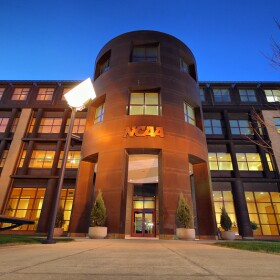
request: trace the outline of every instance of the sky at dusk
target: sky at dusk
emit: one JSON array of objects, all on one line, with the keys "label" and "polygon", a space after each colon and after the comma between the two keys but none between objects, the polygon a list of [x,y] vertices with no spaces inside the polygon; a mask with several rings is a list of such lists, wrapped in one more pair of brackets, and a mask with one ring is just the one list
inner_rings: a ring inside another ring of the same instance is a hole
[{"label": "sky at dusk", "polygon": [[185,43],[192,51],[196,59],[199,81],[279,81],[280,73],[271,66],[267,57],[271,56],[271,42],[272,38],[280,42],[280,32],[273,19],[280,19],[280,0],[168,0],[144,0],[140,1],[112,0],[0,0],[0,80],[80,80],[93,76],[95,59],[100,49],[111,39],[123,33],[138,30],[153,30],[167,33],[176,37]]}]

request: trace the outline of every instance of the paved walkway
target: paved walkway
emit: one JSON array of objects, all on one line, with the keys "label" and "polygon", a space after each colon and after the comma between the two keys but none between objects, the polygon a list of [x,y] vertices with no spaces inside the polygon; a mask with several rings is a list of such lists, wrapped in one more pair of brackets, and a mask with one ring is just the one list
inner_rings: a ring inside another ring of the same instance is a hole
[{"label": "paved walkway", "polygon": [[0,280],[35,280],[56,279],[60,280],[109,279],[117,279],[132,280],[137,279],[158,280],[173,279],[178,280],[183,279],[202,280],[223,279],[235,280],[246,279],[280,279],[280,255],[275,255],[222,248],[197,241],[191,242],[172,240],[95,240],[81,239],[74,242],[49,245],[21,245],[0,247]]}]

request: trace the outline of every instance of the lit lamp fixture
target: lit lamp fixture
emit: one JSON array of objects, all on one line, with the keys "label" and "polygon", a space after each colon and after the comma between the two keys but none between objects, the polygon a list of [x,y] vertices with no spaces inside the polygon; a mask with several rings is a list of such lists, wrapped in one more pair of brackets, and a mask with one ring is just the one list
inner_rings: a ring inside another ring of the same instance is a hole
[{"label": "lit lamp fixture", "polygon": [[60,170],[59,181],[55,195],[50,225],[49,225],[47,238],[41,242],[44,244],[53,244],[57,242],[53,238],[55,224],[60,197],[60,195],[63,183],[68,154],[71,140],[74,123],[76,112],[84,109],[89,100],[94,99],[96,96],[91,80],[88,78],[65,94],[64,96],[67,102],[72,110],[69,128],[66,139],[63,156],[61,168]]}]

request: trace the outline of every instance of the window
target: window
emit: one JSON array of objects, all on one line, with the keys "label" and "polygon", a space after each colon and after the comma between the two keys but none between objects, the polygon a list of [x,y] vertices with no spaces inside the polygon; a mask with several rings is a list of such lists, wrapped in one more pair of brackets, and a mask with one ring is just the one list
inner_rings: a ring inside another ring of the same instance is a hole
[{"label": "window", "polygon": [[237,161],[238,165],[238,169],[241,171],[262,171],[263,169],[263,168],[260,156],[258,153],[236,153]]},{"label": "window", "polygon": [[184,72],[189,73],[189,66],[187,62],[182,58],[180,58],[180,70]]},{"label": "window", "polygon": [[64,210],[64,223],[63,227],[64,231],[68,231],[71,215],[73,203],[74,197],[75,189],[70,189],[63,188],[61,191],[60,200],[59,204]]},{"label": "window", "polygon": [[6,159],[8,154],[8,150],[3,150],[3,152],[0,158],[0,168],[3,167],[4,167]]},{"label": "window", "polygon": [[187,122],[193,125],[197,124],[195,122],[195,114],[194,110],[191,106],[186,103],[184,103],[184,112],[185,122]]},{"label": "window", "polygon": [[21,168],[23,165],[26,155],[26,150],[23,150],[21,156],[18,167]]},{"label": "window", "polygon": [[96,65],[95,78],[95,79],[97,78],[102,74],[108,71],[110,67],[110,63],[111,51],[108,51],[100,58]]},{"label": "window", "polygon": [[158,62],[158,44],[152,44],[150,45],[144,45],[134,46],[132,52],[132,57],[131,61],[134,62]]},{"label": "window", "polygon": [[277,133],[280,133],[280,118],[273,118],[273,122],[274,121]]},{"label": "window", "polygon": [[12,125],[11,129],[11,133],[15,133],[19,120],[19,118],[15,118]]},{"label": "window", "polygon": [[29,168],[52,168],[54,158],[55,154],[55,151],[33,150],[29,164]]},{"label": "window", "polygon": [[1,100],[5,90],[5,88],[0,87],[0,100]]},{"label": "window", "polygon": [[210,152],[212,153],[208,153],[208,158],[210,170],[233,170],[231,155],[228,153],[216,153]]},{"label": "window", "polygon": [[230,123],[231,133],[234,135],[251,135],[253,134],[253,130],[251,124],[248,120],[231,120],[229,121]]},{"label": "window", "polygon": [[205,102],[206,101],[205,96],[205,90],[202,88],[201,87],[199,91],[200,93],[200,98],[201,102]]},{"label": "window", "polygon": [[240,89],[239,92],[241,102],[255,102],[257,101],[255,93],[255,91],[251,89]]},{"label": "window", "polygon": [[258,224],[258,228],[255,232],[256,235],[279,235],[280,217],[279,212],[280,214],[280,194],[277,192],[245,192],[245,194],[247,205],[250,221],[254,221]]},{"label": "window", "polygon": [[270,171],[274,171],[273,165],[272,162],[271,155],[268,153],[266,153],[266,158],[269,168]]},{"label": "window", "polygon": [[0,133],[4,133],[6,129],[9,119],[10,118],[0,118]]},{"label": "window", "polygon": [[[69,151],[68,154],[66,166],[66,168],[78,168],[79,166],[81,156],[81,152],[79,151]],[[62,162],[63,157],[64,153],[65,152],[61,151],[60,154],[58,166],[58,168],[61,168]]]},{"label": "window", "polygon": [[11,99],[14,100],[19,100],[21,101],[26,100],[30,90],[30,88],[15,88]]},{"label": "window", "polygon": [[214,94],[214,98],[215,102],[229,102],[231,101],[230,94],[229,90],[227,89],[213,89]]},{"label": "window", "polygon": [[13,188],[5,212],[6,215],[14,217],[30,219],[35,220],[35,225],[22,225],[14,230],[36,230],[37,225],[39,220],[43,203],[45,192],[45,188]]},{"label": "window", "polygon": [[228,214],[231,219],[233,226],[232,230],[237,232],[238,231],[237,226],[235,211],[232,194],[231,191],[213,191],[213,197],[215,212],[218,229],[219,228],[222,226],[220,224],[221,210],[223,207],[225,208]]},{"label": "window", "polygon": [[96,123],[103,122],[104,114],[104,102],[103,104],[96,108],[94,121],[94,125]]},{"label": "window", "polygon": [[160,109],[159,97],[159,93],[155,92],[133,92],[130,94],[129,115],[159,115]]},{"label": "window", "polygon": [[[61,126],[62,122],[62,118],[42,118],[40,124],[40,125],[38,129],[38,133],[59,133],[60,131]],[[33,120],[35,124],[35,119],[33,119]]]},{"label": "window", "polygon": [[52,88],[40,88],[37,96],[36,100],[43,101],[48,101],[52,100],[54,91],[56,89]]},{"label": "window", "polygon": [[205,119],[204,122],[205,133],[209,135],[222,135],[223,133],[222,125],[222,121],[221,120],[213,119]]},{"label": "window", "polygon": [[270,102],[280,102],[280,90],[264,90],[266,97],[267,101]]},{"label": "window", "polygon": [[[84,118],[75,118],[72,132],[72,133],[76,134],[74,133],[80,134],[84,133],[86,124],[86,119]],[[70,119],[67,119],[67,123],[65,129],[65,133],[68,133],[70,123]]]}]

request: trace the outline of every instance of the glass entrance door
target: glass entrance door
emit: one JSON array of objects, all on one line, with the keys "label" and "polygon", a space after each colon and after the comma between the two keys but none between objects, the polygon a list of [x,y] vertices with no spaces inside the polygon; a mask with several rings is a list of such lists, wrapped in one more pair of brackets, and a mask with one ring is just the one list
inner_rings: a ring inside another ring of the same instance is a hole
[{"label": "glass entrance door", "polygon": [[152,210],[146,209],[142,209],[144,210],[133,210],[133,215],[132,232],[132,236],[145,237],[155,237],[155,210],[151,209]]}]

